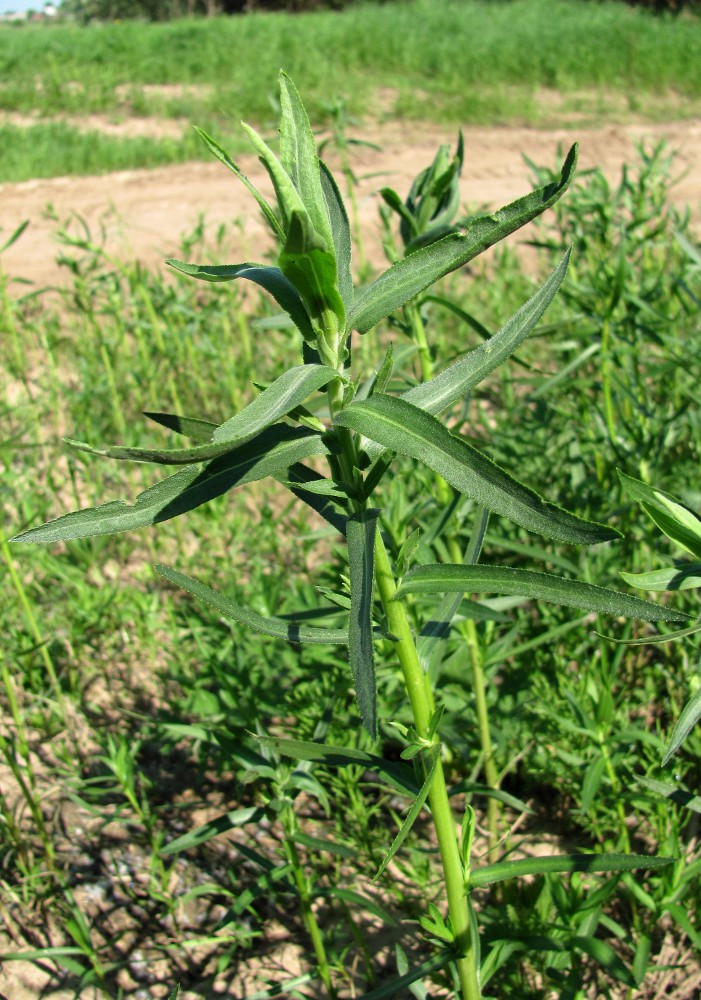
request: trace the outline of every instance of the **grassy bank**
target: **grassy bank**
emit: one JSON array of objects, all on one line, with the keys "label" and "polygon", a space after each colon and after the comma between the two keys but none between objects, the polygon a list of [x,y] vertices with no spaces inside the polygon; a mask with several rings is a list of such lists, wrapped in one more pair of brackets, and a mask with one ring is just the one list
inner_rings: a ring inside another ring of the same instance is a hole
[{"label": "grassy bank", "polygon": [[[507,3],[418,0],[414,2],[354,6],[340,13],[324,12],[300,16],[261,14],[211,20],[186,20],[163,24],[121,23],[88,26],[40,25],[0,28],[0,110],[44,116],[102,114],[118,118],[136,115],[178,118],[228,132],[228,122],[244,118],[262,125],[274,122],[270,83],[282,65],[309,97],[309,111],[318,124],[329,118],[329,100],[342,95],[353,114],[403,116],[455,123],[566,120],[568,113],[598,115],[634,113],[666,118],[693,114],[701,91],[701,34],[698,17],[661,17],[617,3],[583,3],[578,0],[517,0]],[[54,169],[31,153],[31,139],[22,162],[0,153],[0,180],[18,179]],[[141,165],[182,159],[182,152],[157,139],[143,153]],[[120,161],[104,145],[96,156],[105,171]],[[82,171],[59,158],[65,172]],[[78,141],[75,131],[64,142]],[[553,92],[560,95],[553,109]]]}]

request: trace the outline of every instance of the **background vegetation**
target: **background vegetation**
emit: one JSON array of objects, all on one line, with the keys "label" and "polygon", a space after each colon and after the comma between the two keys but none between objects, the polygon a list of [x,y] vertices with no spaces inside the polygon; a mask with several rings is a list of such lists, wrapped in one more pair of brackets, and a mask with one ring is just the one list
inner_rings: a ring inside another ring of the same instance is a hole
[{"label": "background vegetation", "polygon": [[[701,92],[701,33],[697,19],[661,17],[616,2],[584,3],[578,0],[514,0],[510,3],[412,0],[401,3],[352,5],[339,12],[321,11],[294,18],[284,13],[251,13],[244,17],[184,20],[148,25],[136,22],[3,27],[0,49],[0,110],[24,116],[1,124],[0,181],[179,161],[207,154],[192,134],[191,123],[199,124],[234,150],[240,147],[240,118],[274,131],[276,98],[270,82],[283,64],[308,97],[309,114],[316,125],[328,122],[334,97],[343,97],[352,115],[405,117],[463,124],[485,122],[566,123],[575,114],[578,122],[630,113],[666,120],[695,114]],[[93,113],[118,121],[134,115],[153,120],[153,138],[139,140],[96,135],[87,117]],[[182,140],[160,138],[158,119],[180,121]]]}]

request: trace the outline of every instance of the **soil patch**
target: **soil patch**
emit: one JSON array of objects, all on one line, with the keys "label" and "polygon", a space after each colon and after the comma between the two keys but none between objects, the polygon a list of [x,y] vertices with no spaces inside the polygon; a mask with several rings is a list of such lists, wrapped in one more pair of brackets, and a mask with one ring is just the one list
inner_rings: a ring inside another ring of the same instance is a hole
[{"label": "soil patch", "polygon": [[[157,266],[167,256],[178,256],[182,233],[191,232],[203,216],[213,229],[223,224],[236,224],[232,260],[260,259],[263,227],[249,193],[218,163],[199,162],[149,170],[124,171],[97,177],[64,177],[0,185],[0,203],[5,236],[27,218],[31,224],[20,240],[3,255],[3,265],[10,278],[31,278],[37,286],[50,285],[64,281],[57,265],[56,222],[77,214],[96,237],[104,226],[108,251],[124,261],[138,260],[146,266]],[[464,205],[499,207],[529,190],[529,172],[521,154],[540,164],[552,165],[574,140],[580,140],[580,170],[600,166],[613,182],[619,177],[622,165],[636,158],[636,144],[664,142],[677,153],[676,172],[680,179],[672,193],[677,204],[688,203],[698,226],[701,197],[701,119],[667,124],[619,124],[596,128],[469,128],[465,130],[466,160],[462,185]],[[399,122],[366,128],[356,134],[382,145],[381,151],[355,146],[353,165],[360,180],[359,194],[361,221],[370,258],[382,262],[377,219],[378,189],[389,184],[405,194],[418,169],[430,162],[439,143],[456,139],[449,129],[415,122]],[[256,185],[267,188],[262,168],[254,155],[244,155],[238,163]],[[19,295],[27,286],[13,285]]]}]

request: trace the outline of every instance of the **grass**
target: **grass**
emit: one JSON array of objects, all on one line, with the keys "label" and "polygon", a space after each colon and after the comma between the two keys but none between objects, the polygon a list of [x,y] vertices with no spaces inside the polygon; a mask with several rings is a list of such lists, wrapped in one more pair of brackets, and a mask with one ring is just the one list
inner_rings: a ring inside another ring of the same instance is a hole
[{"label": "grass", "polygon": [[[286,494],[267,479],[250,498],[234,493],[149,532],[10,551],[17,576],[0,580],[3,645],[3,762],[23,762],[2,785],[2,912],[15,955],[36,948],[58,982],[79,996],[135,996],[180,982],[197,997],[225,984],[231,996],[271,987],[281,955],[274,938],[284,926],[286,945],[306,947],[288,876],[295,854],[326,925],[334,973],[344,993],[377,987],[399,967],[428,959],[416,921],[440,887],[432,846],[413,832],[388,878],[373,886],[362,873],[377,866],[408,799],[361,768],[296,767],[250,737],[252,731],[368,748],[346,685],[347,663],[335,648],[295,647],[252,636],[153,575],[151,562],[174,562],[225,592],[240,592],[262,615],[313,606],[343,568],[335,532],[287,503]],[[573,874],[564,885],[551,875],[474,891],[483,932],[483,981],[493,996],[624,997],[651,972],[639,996],[653,996],[671,974],[682,998],[696,996],[701,939],[696,820],[701,738],[693,732],[669,767],[660,768],[666,737],[695,680],[699,643],[630,647],[603,642],[591,630],[630,636],[630,627],[544,604],[503,600],[493,604],[508,620],[479,622],[476,633],[488,682],[490,720],[511,850],[635,850],[679,857],[677,865],[631,878]],[[665,151],[647,151],[612,191],[598,173],[584,178],[535,232],[542,274],[551,268],[564,242],[575,242],[575,268],[540,329],[470,402],[469,436],[494,447],[493,458],[577,513],[615,523],[623,540],[586,551],[547,546],[500,518],[491,522],[485,548],[516,568],[533,562],[622,590],[618,571],[668,565],[671,548],[618,486],[615,469],[648,479],[698,509],[701,436],[697,407],[700,274],[674,235],[685,221],[668,206]],[[220,423],[252,396],[251,378],[265,382],[299,359],[297,344],[266,301],[226,285],[213,289],[113,261],[74,230],[63,250],[73,281],[60,301],[12,294],[1,316],[2,498],[8,535],[74,507],[137,494],[152,479],[138,466],[113,466],[61,448],[60,434],[153,447],[163,439],[138,419],[141,409],[201,413]],[[455,633],[435,679],[445,709],[445,767],[457,779],[469,762],[468,786],[477,786],[477,854],[489,846],[480,831],[488,800],[480,783],[480,744],[462,637]],[[534,290],[511,250],[446,284],[462,309],[492,331]],[[382,496],[388,530],[398,538],[420,526],[425,547],[442,512],[431,498],[434,480],[421,466],[408,466],[407,489],[390,481]],[[427,301],[422,316],[434,355],[445,359],[465,349],[466,331],[455,314]],[[412,724],[387,650],[377,665],[382,718]],[[175,855],[161,849],[174,839],[229,813],[229,832]],[[382,333],[395,344],[399,381],[415,379],[419,365],[400,321]],[[378,751],[390,763],[401,748],[395,729],[383,725]],[[203,256],[202,233],[193,233],[174,256]],[[397,922],[404,959],[386,946],[387,926]],[[469,503],[456,511],[462,544],[469,534]],[[672,598],[699,615],[696,596],[688,592]],[[304,965],[289,974],[307,994]],[[230,257],[225,231],[214,257]],[[368,368],[382,359],[363,343]],[[248,824],[257,808],[267,817],[263,826]],[[625,261],[624,293],[612,296]],[[47,655],[60,684],[52,685]]]},{"label": "grass", "polygon": [[[259,125],[274,123],[274,96],[269,83],[283,65],[309,96],[309,116],[318,124],[329,120],[328,101],[343,96],[353,115],[389,114],[449,123],[561,122],[573,113],[596,119],[613,111],[624,116],[633,113],[662,120],[693,115],[701,89],[701,43],[697,17],[662,17],[615,2],[583,3],[579,0],[514,0],[510,3],[412,0],[404,3],[361,4],[340,12],[323,12],[294,17],[278,13],[154,24],[129,22],[81,27],[67,24],[0,27],[0,109],[26,114],[176,117],[226,135],[230,120],[246,119]],[[27,147],[19,154],[0,155],[0,181],[46,175],[53,158],[45,156],[45,125],[29,126]],[[155,139],[138,152],[143,166],[205,154],[186,139],[180,144]],[[114,146],[94,142],[96,158],[107,171],[120,161]],[[59,141],[80,147],[87,140],[66,132]],[[86,156],[77,156],[75,170],[96,169]],[[124,138],[124,160],[138,150]],[[73,168],[68,155],[56,158],[65,170]]]}]

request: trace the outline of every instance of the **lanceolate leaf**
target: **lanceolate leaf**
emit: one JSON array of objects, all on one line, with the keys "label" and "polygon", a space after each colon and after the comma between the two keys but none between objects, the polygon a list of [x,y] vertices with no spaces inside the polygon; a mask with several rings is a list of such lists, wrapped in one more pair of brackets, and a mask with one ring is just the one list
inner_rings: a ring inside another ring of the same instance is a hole
[{"label": "lanceolate leaf", "polygon": [[273,211],[266,201],[249,180],[242,172],[221,146],[200,128],[195,127],[195,130],[216,157],[241,180],[255,199],[272,230],[279,239],[283,238],[284,234],[279,222]]},{"label": "lanceolate leaf", "polygon": [[594,612],[650,621],[684,621],[687,616],[636,597],[589,584],[548,574],[501,566],[441,564],[415,567],[405,576],[397,592],[398,598],[408,593],[474,592],[521,596]]},{"label": "lanceolate leaf", "polygon": [[372,739],[376,739],[377,733],[376,708],[376,693],[372,638],[372,608],[374,548],[378,510],[369,510],[348,519],[346,534],[348,549],[351,602],[348,637],[349,647],[349,657],[361,718]]},{"label": "lanceolate leaf", "polygon": [[175,414],[144,411],[144,416],[161,425],[177,433],[201,443],[210,441],[213,433],[218,425],[212,422],[195,418],[191,418]]},{"label": "lanceolate leaf", "polygon": [[684,740],[701,718],[701,689],[699,689],[686,704],[673,730],[668,747],[662,762],[662,766],[666,765],[671,757],[679,748]]},{"label": "lanceolate leaf", "polygon": [[598,523],[584,520],[546,501],[533,491],[513,478],[475,448],[453,435],[434,417],[403,399],[376,393],[369,399],[351,404],[337,415],[336,422],[352,429],[391,450],[423,462],[458,490],[488,509],[511,519],[528,530],[573,544],[593,544],[618,537],[618,532]]},{"label": "lanceolate leaf", "polygon": [[415,781],[413,769],[404,763],[389,761],[364,751],[313,742],[270,737],[263,737],[261,742],[269,744],[281,755],[304,761],[321,763],[329,767],[341,767],[360,764],[370,771],[382,776],[390,781],[392,785],[414,796],[419,793],[419,787]]},{"label": "lanceolate leaf", "polygon": [[631,498],[639,502],[652,520],[670,539],[689,551],[697,558],[701,558],[701,519],[681,504],[676,498],[665,492],[626,475],[619,471],[618,475],[625,490]]},{"label": "lanceolate leaf", "polygon": [[638,869],[656,869],[673,863],[675,859],[669,857],[645,856],[630,854],[572,854],[568,855],[541,857],[532,857],[514,861],[501,862],[471,871],[468,884],[473,889],[520,876],[553,872],[580,872],[603,873],[626,871]]},{"label": "lanceolate leaf", "polygon": [[256,632],[272,637],[298,643],[344,644],[348,642],[348,630],[326,629],[315,627],[274,617],[266,617],[245,608],[228,598],[184,574],[159,563],[155,568],[159,574],[227,617],[232,619]]},{"label": "lanceolate leaf", "polygon": [[171,465],[187,465],[212,459],[232,451],[292,411],[310,395],[337,375],[334,369],[317,365],[303,365],[287,370],[245,408],[227,421],[214,429],[209,443],[183,449],[145,449],[120,446],[97,448],[69,439],[65,439],[72,447],[93,454],[117,459]]},{"label": "lanceolate leaf", "polygon": [[324,239],[329,249],[332,244],[332,234],[328,211],[321,184],[319,162],[314,139],[306,112],[295,86],[285,73],[281,73],[279,78],[281,109],[280,136],[280,160],[284,170],[291,179],[298,192],[315,229]]},{"label": "lanceolate leaf", "polygon": [[145,527],[183,514],[234,488],[276,474],[309,456],[328,454],[328,449],[319,435],[305,429],[276,425],[234,451],[201,467],[191,466],[156,484],[138,496],[134,504],[118,501],[74,512],[17,535],[14,541],[48,543],[66,539],[113,533]]},{"label": "lanceolate leaf", "polygon": [[373,879],[374,882],[380,877],[404,841],[425,803],[435,776],[436,769],[440,754],[440,745],[436,744],[426,755],[427,762],[430,761],[430,765],[427,770],[426,776],[419,792],[402,824],[387,853],[383,859]]},{"label": "lanceolate leaf", "polygon": [[235,265],[218,265],[210,266],[191,264],[174,259],[168,259],[166,263],[186,275],[210,282],[223,282],[243,278],[253,281],[271,295],[300,331],[304,339],[312,344],[317,343],[309,316],[297,290],[279,268],[265,265],[246,263]]},{"label": "lanceolate leaf", "polygon": [[201,826],[182,835],[171,841],[159,851],[159,856],[166,856],[199,847],[215,837],[246,824],[258,824],[265,816],[265,810],[260,807],[248,807],[225,813]]},{"label": "lanceolate leaf", "polygon": [[541,287],[507,322],[496,334],[432,379],[417,386],[402,394],[401,398],[432,414],[436,415],[463,397],[509,357],[533,330],[539,321],[561,285],[568,267],[570,256],[569,250],[556,269]]},{"label": "lanceolate leaf", "polygon": [[445,275],[463,266],[486,249],[535,218],[557,201],[570,184],[576,163],[576,146],[572,146],[566,159],[559,182],[546,185],[490,215],[486,215],[475,219],[464,234],[452,234],[403,258],[384,273],[358,297],[348,318],[347,328],[365,333],[383,319]]},{"label": "lanceolate leaf", "polygon": [[320,160],[321,184],[329,214],[336,260],[338,290],[348,313],[352,305],[354,293],[351,269],[351,237],[349,221],[341,195],[335,180],[324,162]]},{"label": "lanceolate leaf", "polygon": [[620,573],[621,577],[630,585],[642,590],[653,591],[662,591],[683,590],[701,588],[701,563],[680,563],[679,565],[662,569],[635,574],[624,572]]}]

